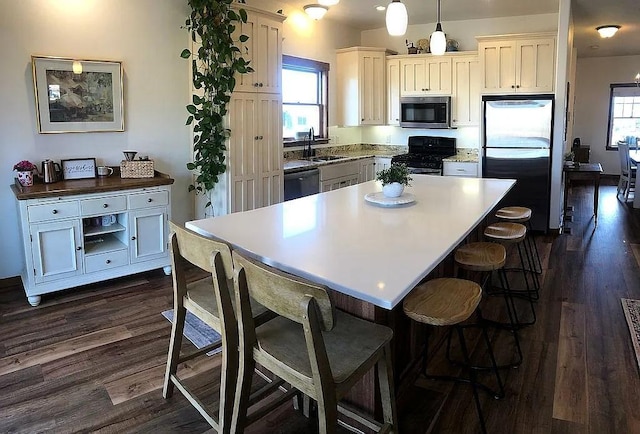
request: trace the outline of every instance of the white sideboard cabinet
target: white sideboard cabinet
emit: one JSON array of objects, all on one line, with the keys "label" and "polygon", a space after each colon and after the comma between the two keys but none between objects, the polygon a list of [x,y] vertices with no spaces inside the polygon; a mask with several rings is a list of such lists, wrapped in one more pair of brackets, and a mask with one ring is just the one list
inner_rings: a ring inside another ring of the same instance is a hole
[{"label": "white sideboard cabinet", "polygon": [[170,185],[174,181],[167,176],[158,173],[157,177],[145,179],[123,179],[118,176],[102,179],[75,181],[64,181],[54,184],[25,187],[13,185],[12,189],[16,195],[21,228],[25,266],[21,277],[29,303],[35,307],[41,302],[41,295],[78,286],[159,268],[164,268],[165,273],[170,274],[170,261],[168,247],[168,223],[170,216]]}]

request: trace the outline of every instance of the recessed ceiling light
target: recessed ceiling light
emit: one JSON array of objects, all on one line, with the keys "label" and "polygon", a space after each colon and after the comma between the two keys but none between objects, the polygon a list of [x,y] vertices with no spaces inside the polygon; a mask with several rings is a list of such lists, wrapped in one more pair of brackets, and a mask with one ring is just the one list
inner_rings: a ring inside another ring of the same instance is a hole
[{"label": "recessed ceiling light", "polygon": [[596,50],[600,48],[598,45],[591,45],[589,48],[593,50]]},{"label": "recessed ceiling light", "polygon": [[383,11],[387,8],[384,6],[379,5],[374,8],[378,11]]},{"label": "recessed ceiling light", "polygon": [[602,38],[609,38],[615,35],[615,33],[622,27],[618,25],[604,25],[596,28]]}]

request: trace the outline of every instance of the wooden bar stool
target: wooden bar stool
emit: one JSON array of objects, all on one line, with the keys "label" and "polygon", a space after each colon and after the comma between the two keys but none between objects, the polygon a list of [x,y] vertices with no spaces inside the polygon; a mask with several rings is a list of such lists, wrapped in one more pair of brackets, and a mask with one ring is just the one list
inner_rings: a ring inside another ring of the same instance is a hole
[{"label": "wooden bar stool", "polygon": [[[488,294],[492,292],[496,295],[502,295],[505,301],[509,322],[510,323],[506,323],[484,319],[490,324],[498,327],[507,329],[511,331],[513,335],[518,357],[517,361],[502,365],[498,365],[499,368],[516,367],[522,363],[523,357],[518,335],[519,321],[514,301],[510,289],[506,273],[504,267],[506,260],[506,250],[504,246],[498,243],[486,242],[474,242],[462,246],[457,249],[454,255],[455,262],[459,269],[468,271],[481,273],[481,287],[484,294]],[[500,282],[500,290],[491,290],[492,277],[494,272],[498,275]]]},{"label": "wooden bar stool", "polygon": [[[472,387],[474,398],[482,432],[486,434],[486,426],[479,398],[478,389],[486,391],[497,399],[504,397],[504,387],[500,376],[491,345],[478,308],[482,293],[481,287],[476,283],[468,280],[453,278],[437,278],[426,282],[414,288],[408,296],[403,300],[403,310],[408,317],[420,323],[432,326],[452,326],[457,333],[464,360],[464,366],[468,373],[469,378],[437,375],[429,375],[426,368],[428,355],[429,333],[426,335],[422,369],[426,378],[470,383]],[[476,370],[473,369],[463,330],[467,326],[461,324],[469,318],[474,312],[478,315],[480,322],[470,325],[480,327],[494,371],[499,389],[498,393],[494,392],[485,385],[478,382]]]},{"label": "wooden bar stool", "polygon": [[529,301],[532,315],[531,321],[526,322],[518,321],[519,326],[531,325],[535,323],[536,319],[535,309],[533,301],[539,298],[538,291],[538,287],[534,280],[530,286],[528,274],[532,268],[531,258],[527,255],[528,268],[525,262],[526,253],[523,254],[523,242],[526,238],[527,230],[525,226],[519,223],[505,222],[498,222],[487,226],[484,231],[484,236],[490,240],[505,245],[515,245],[518,251],[521,267],[505,271],[518,271],[522,272],[523,277],[526,289],[520,290],[509,288],[510,296],[516,296]]},{"label": "wooden bar stool", "polygon": [[[304,280],[243,256],[234,250],[233,259],[236,270],[236,303],[239,314],[239,336],[240,368],[234,408],[233,424],[237,432],[241,432],[250,424],[273,409],[271,404],[249,416],[246,415],[254,367],[257,363],[317,402],[320,433],[335,433],[338,423],[339,412],[373,430],[384,433],[398,431],[390,347],[393,331],[387,327],[369,322],[334,309],[325,287]],[[382,423],[340,402],[353,385],[376,366],[383,417]],[[249,303],[250,296],[279,316],[259,327],[255,326]],[[279,405],[283,400],[277,399],[274,405]]]},{"label": "wooden bar stool", "polygon": [[517,206],[511,206],[509,207],[505,207],[498,210],[495,215],[498,218],[504,221],[515,223],[523,223],[527,228],[527,244],[533,260],[534,270],[536,274],[542,274],[542,265],[536,241],[532,231],[531,221],[532,211],[530,208]]}]

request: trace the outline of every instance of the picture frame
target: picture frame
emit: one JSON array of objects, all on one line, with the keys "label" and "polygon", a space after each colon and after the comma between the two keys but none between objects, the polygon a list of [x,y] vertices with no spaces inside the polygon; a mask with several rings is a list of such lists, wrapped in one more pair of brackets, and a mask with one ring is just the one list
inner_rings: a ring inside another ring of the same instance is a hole
[{"label": "picture frame", "polygon": [[32,68],[38,133],[51,133],[98,132],[124,132],[123,72],[122,62],[118,61],[84,60],[56,57],[32,56]]},{"label": "picture frame", "polygon": [[61,161],[62,175],[64,180],[96,178],[96,158],[83,158],[81,159],[65,159]]}]

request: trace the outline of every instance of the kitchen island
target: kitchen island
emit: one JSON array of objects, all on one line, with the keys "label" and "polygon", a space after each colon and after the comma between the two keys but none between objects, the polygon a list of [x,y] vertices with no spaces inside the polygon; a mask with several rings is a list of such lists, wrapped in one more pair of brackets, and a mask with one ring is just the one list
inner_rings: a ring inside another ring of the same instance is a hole
[{"label": "kitchen island", "polygon": [[[384,207],[364,201],[365,195],[381,191],[381,184],[371,181],[246,212],[187,222],[186,227],[202,235],[224,240],[239,250],[277,268],[327,286],[334,291],[332,298],[338,307],[363,318],[388,325],[394,329],[394,371],[398,392],[402,393],[402,383],[409,384],[413,378],[411,370],[420,352],[421,341],[410,329],[411,323],[402,313],[401,301],[421,280],[431,273],[462,242],[470,235],[515,184],[514,180],[446,177],[413,175],[413,180],[404,193],[415,196],[415,202],[395,207]],[[367,411],[375,411],[375,375],[371,371],[351,392],[349,399]]]}]

